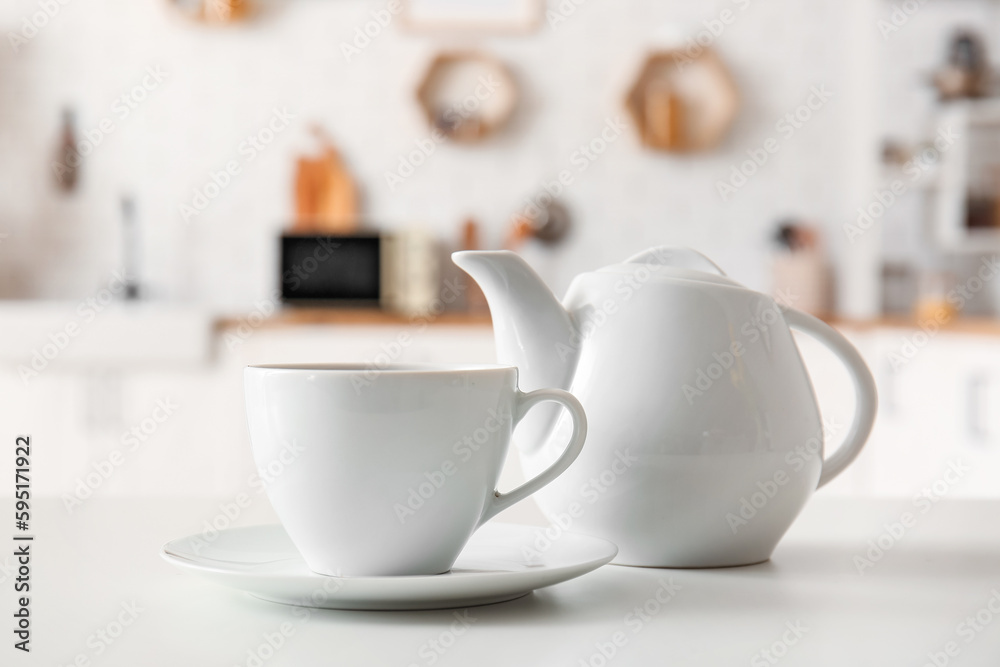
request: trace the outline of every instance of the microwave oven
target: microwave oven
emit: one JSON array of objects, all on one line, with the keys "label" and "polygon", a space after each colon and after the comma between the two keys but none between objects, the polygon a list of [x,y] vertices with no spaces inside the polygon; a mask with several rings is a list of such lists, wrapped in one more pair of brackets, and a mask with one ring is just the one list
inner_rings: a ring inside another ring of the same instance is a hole
[{"label": "microwave oven", "polygon": [[284,302],[296,305],[311,305],[379,306],[383,286],[382,273],[383,238],[377,234],[330,235],[285,234],[280,239],[280,267],[281,297]]}]

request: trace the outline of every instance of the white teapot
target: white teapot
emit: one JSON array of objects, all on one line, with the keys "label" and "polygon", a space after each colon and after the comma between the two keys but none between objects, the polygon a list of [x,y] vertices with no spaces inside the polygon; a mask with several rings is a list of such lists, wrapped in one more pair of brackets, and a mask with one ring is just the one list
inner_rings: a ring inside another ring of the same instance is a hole
[{"label": "white teapot", "polygon": [[[494,325],[498,362],[518,365],[522,390],[550,387],[566,388],[582,402],[590,424],[587,445],[570,470],[535,496],[544,512],[568,529],[607,538],[621,547],[616,563],[645,566],[688,567],[735,566],[765,561],[815,489],[829,482],[857,457],[873,426],[878,401],[873,379],[861,357],[844,337],[821,321],[738,284],[703,255],[686,248],[657,247],[617,264],[576,276],[561,304],[525,261],[511,251],[454,253],[453,260],[477,282],[487,297]],[[830,458],[824,458],[822,424],[811,383],[789,328],[811,335],[829,347],[851,372],[857,400],[856,413],[843,445]],[[563,449],[573,425],[557,408],[538,409],[522,421],[515,438],[526,473],[533,476],[553,463]]]}]

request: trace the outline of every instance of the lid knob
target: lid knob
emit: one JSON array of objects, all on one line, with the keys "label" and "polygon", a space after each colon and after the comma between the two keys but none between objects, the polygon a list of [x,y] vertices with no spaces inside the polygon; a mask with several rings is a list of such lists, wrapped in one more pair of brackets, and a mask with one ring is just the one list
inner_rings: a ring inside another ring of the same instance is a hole
[{"label": "lid knob", "polygon": [[626,263],[659,265],[701,271],[716,274],[722,276],[726,275],[722,269],[704,255],[692,249],[678,246],[657,246],[641,252],[627,259]]}]

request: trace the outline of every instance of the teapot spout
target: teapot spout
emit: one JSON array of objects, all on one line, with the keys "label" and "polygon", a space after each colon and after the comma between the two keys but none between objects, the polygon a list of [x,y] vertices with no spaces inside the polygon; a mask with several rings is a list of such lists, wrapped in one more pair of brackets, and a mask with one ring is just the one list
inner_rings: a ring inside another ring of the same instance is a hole
[{"label": "teapot spout", "polygon": [[491,312],[499,363],[515,365],[519,368],[519,386],[525,392],[545,387],[568,389],[576,363],[577,350],[572,344],[575,327],[571,316],[537,274],[520,256],[510,251],[461,251],[452,254],[453,262],[471,276],[483,291]]}]

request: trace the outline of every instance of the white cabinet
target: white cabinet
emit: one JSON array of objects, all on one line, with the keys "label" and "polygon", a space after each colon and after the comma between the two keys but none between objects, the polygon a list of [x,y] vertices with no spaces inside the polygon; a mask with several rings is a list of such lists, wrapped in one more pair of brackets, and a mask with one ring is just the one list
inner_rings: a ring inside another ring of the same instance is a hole
[{"label": "white cabinet", "polygon": [[882,400],[879,413],[881,428],[870,442],[877,485],[874,491],[882,495],[913,496],[926,483],[931,482],[942,473],[942,466],[956,445],[954,424],[961,407],[950,386],[957,381],[953,358],[959,346],[942,333],[930,340],[922,331],[906,329],[887,329],[876,334],[876,354],[871,361]]},{"label": "white cabinet", "polygon": [[[377,367],[389,362],[478,363],[495,361],[492,329],[486,324],[435,324],[425,328],[395,324],[331,325],[263,326],[236,340],[220,331],[211,363],[170,368],[140,367],[98,374],[81,369],[52,369],[25,386],[10,366],[0,377],[0,397],[6,408],[7,439],[25,432],[36,437],[35,492],[49,494],[70,493],[117,450],[121,450],[125,460],[94,491],[94,497],[121,494],[233,495],[247,491],[254,471],[246,429],[242,387],[242,367],[256,363],[350,362]],[[879,327],[842,330],[868,362],[878,385],[881,404],[872,437],[856,462],[822,491],[827,494],[911,497],[944,478],[954,461],[969,470],[946,490],[949,496],[1000,497],[1000,337],[950,332],[927,336],[914,329]],[[828,429],[827,452],[831,452],[841,443],[855,411],[851,379],[842,364],[820,343],[796,333]],[[501,483],[509,487],[520,481],[520,469],[512,460]],[[139,446],[125,436],[139,428]],[[174,406],[165,418],[161,407],[163,403]]]},{"label": "white cabinet", "polygon": [[[860,456],[842,475],[828,485],[823,493],[912,497],[926,489],[956,497],[1000,497],[1000,337],[943,331],[933,334],[914,328],[881,327],[869,329],[842,329],[869,364],[879,390],[879,410],[872,436]],[[841,364],[818,343],[798,334],[796,338],[813,382],[822,415],[832,431],[827,441],[828,454],[838,446],[854,413],[854,399],[849,376]],[[951,469],[968,470],[959,477]]]},{"label": "white cabinet", "polygon": [[965,336],[960,344],[950,344],[948,358],[949,372],[945,389],[951,396],[946,399],[950,420],[940,443],[949,446],[940,448],[947,451],[948,461],[960,461],[970,469],[954,487],[954,495],[977,497],[1000,497],[1000,341],[985,337]]},{"label": "white cabinet", "polygon": [[[958,497],[1000,497],[1000,339],[961,333],[940,332],[933,335],[918,329],[884,328],[874,334],[874,354],[868,358],[879,388],[880,406],[877,427],[868,447],[872,454],[869,459],[875,483],[871,492],[880,495],[913,496],[936,483],[939,491],[946,487],[946,495]],[[955,481],[943,485],[940,480],[957,478],[950,470],[953,464],[970,469]]]},{"label": "white cabinet", "polygon": [[[254,473],[243,401],[243,366],[260,363],[348,362],[377,367],[387,362],[488,363],[495,361],[492,329],[487,325],[432,325],[366,325],[262,326],[243,337],[228,337],[225,329],[216,336],[214,357],[199,364],[145,365],[97,372],[89,367],[71,365],[46,371],[25,385],[12,365],[0,365],[0,399],[5,407],[6,440],[26,432],[36,441],[33,487],[36,494],[58,495],[79,493],[85,507],[89,499],[118,495],[229,495],[255,490],[249,481]],[[13,458],[0,460],[0,473],[8,469]]]}]

